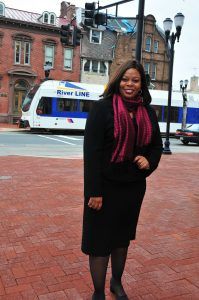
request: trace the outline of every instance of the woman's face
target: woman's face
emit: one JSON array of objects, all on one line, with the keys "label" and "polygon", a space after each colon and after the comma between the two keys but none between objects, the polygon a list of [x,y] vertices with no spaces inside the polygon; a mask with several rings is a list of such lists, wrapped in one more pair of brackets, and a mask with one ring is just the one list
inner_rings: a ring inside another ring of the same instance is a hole
[{"label": "woman's face", "polygon": [[133,68],[129,68],[124,74],[120,82],[119,92],[124,100],[129,100],[137,96],[137,95],[141,89],[141,78],[140,73],[135,69]]}]

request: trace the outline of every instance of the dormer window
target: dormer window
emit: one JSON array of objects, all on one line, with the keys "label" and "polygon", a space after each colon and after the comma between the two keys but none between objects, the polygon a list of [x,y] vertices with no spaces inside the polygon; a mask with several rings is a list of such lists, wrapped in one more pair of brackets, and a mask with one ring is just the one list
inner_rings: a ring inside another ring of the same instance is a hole
[{"label": "dormer window", "polygon": [[5,6],[3,2],[0,2],[0,16],[5,16]]},{"label": "dormer window", "polygon": [[54,25],[55,23],[55,21],[56,17],[54,13],[51,13],[50,16],[50,24]]},{"label": "dormer window", "polygon": [[48,23],[49,15],[48,13],[44,13],[43,16],[43,21],[44,23]]},{"label": "dormer window", "polygon": [[43,15],[43,23],[49,24],[51,25],[55,25],[56,15],[54,13],[44,12]]}]

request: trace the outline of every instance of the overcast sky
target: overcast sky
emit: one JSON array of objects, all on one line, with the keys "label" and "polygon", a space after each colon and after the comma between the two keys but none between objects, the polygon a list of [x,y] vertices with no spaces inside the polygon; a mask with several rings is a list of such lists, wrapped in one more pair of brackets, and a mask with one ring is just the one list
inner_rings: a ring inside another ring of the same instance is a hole
[{"label": "overcast sky", "polygon": [[[185,20],[179,43],[175,42],[175,53],[173,75],[173,89],[179,89],[179,81],[182,79],[188,79],[190,82],[190,77],[194,75],[199,76],[199,0],[145,0],[145,15],[149,14],[153,14],[156,19],[159,26],[163,29],[163,22],[165,18],[170,17],[172,20],[178,11],[185,15]],[[46,10],[50,12],[55,12],[59,17],[61,0],[36,0],[32,1],[22,0],[0,0],[8,7],[40,13]],[[132,0],[132,1],[119,6],[118,15],[122,16],[135,17],[138,12],[138,6],[139,0]],[[93,1],[74,0],[66,1],[79,7],[84,7],[85,2],[91,2]],[[99,4],[102,6],[120,1],[122,0],[100,0]],[[114,13],[116,9],[109,9],[108,13]],[[173,24],[173,31],[175,31],[175,27]]]}]

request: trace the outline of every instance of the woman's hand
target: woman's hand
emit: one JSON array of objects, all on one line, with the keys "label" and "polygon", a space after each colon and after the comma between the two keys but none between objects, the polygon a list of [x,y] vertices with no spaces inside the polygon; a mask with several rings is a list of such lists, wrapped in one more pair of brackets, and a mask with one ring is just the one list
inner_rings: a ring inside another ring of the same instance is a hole
[{"label": "woman's hand", "polygon": [[150,167],[148,160],[143,156],[139,156],[139,155],[135,157],[134,161],[137,165],[139,169],[147,170],[151,168]]},{"label": "woman's hand", "polygon": [[96,210],[100,210],[102,206],[102,197],[90,197],[88,204],[89,207]]}]

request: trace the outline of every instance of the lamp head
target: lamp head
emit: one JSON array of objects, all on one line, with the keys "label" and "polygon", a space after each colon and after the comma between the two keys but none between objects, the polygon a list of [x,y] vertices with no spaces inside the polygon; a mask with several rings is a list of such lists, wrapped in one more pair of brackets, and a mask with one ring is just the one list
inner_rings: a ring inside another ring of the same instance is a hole
[{"label": "lamp head", "polygon": [[181,32],[182,27],[184,22],[184,18],[185,18],[183,14],[181,13],[177,13],[174,18],[175,25],[176,29],[176,34],[177,40],[179,43],[179,39]]},{"label": "lamp head", "polygon": [[189,80],[188,82],[187,78],[184,82],[185,86],[185,88],[187,88]]},{"label": "lamp head", "polygon": [[167,43],[170,35],[171,29],[172,31],[172,26],[173,22],[170,18],[166,18],[163,22],[163,25],[165,33],[166,39],[166,41]]}]

